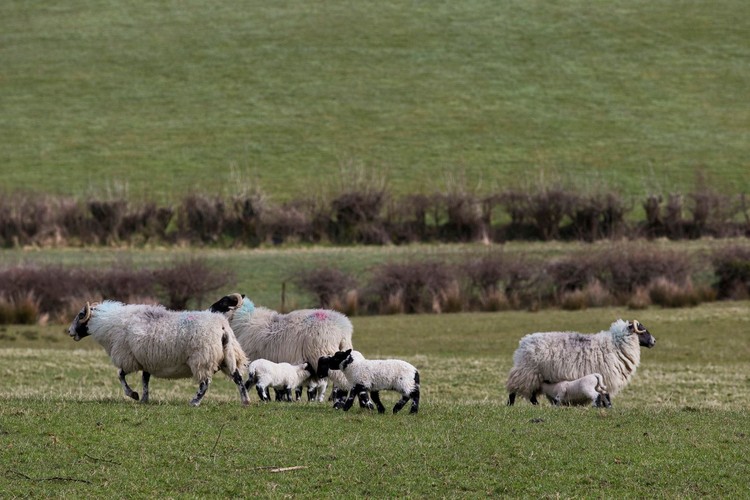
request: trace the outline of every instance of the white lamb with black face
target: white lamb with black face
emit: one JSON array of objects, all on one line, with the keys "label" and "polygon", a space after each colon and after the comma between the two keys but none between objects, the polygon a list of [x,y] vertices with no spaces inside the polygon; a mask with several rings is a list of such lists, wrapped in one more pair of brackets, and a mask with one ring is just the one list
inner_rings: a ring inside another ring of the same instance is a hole
[{"label": "white lamb with black face", "polygon": [[128,373],[142,371],[143,392],[140,401],[145,404],[149,398],[149,376],[172,379],[192,377],[200,385],[197,394],[189,404],[199,406],[215,373],[220,370],[233,380],[238,387],[242,404],[249,404],[246,389],[242,382],[241,372],[247,364],[247,359],[226,319],[221,315],[205,311],[171,311],[157,305],[124,304],[116,301],[106,301],[93,304],[87,303],[73,321],[69,329],[69,334],[76,342],[89,335],[104,348],[118,372],[119,379],[126,396],[139,401],[139,394],[131,389],[125,378]]},{"label": "white lamb with black face", "polygon": [[379,390],[391,390],[399,392],[402,396],[393,409],[394,414],[401,410],[411,398],[412,402],[410,413],[418,413],[420,394],[420,379],[418,370],[412,365],[406,361],[393,359],[383,360],[373,360],[365,359],[359,352],[350,350],[340,351],[329,357],[321,357],[318,361],[318,376],[323,377],[327,375],[328,370],[341,370],[352,387],[348,397],[343,407],[344,411],[348,411],[351,407],[355,398],[360,394],[366,391],[370,391],[370,397],[377,407],[379,413],[384,413],[385,409],[379,397]]},{"label": "white lamb with black face", "polygon": [[276,392],[277,396],[277,400],[287,401],[291,401],[291,392],[311,378],[315,374],[308,363],[304,363],[296,365],[292,365],[288,363],[277,363],[264,359],[259,359],[250,363],[248,371],[249,376],[245,386],[248,390],[254,384],[261,401],[269,401],[270,397],[267,388],[272,387]]},{"label": "white lamb with black face", "polygon": [[542,393],[546,396],[550,403],[557,406],[564,405],[578,405],[591,404],[596,407],[610,407],[611,403],[607,389],[604,384],[602,375],[598,373],[593,373],[572,381],[562,381],[555,383],[547,381],[542,382]]}]

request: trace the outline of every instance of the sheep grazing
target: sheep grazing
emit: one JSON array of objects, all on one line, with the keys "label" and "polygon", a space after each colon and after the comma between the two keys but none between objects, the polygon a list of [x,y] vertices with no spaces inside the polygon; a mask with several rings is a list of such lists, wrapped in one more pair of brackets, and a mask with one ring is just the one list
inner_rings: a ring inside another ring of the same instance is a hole
[{"label": "sheep grazing", "polygon": [[254,384],[261,401],[270,401],[268,390],[269,387],[273,387],[276,392],[277,400],[291,401],[291,391],[300,386],[314,375],[314,371],[308,363],[304,363],[296,365],[292,365],[288,363],[277,363],[264,359],[259,359],[250,363],[248,371],[249,376],[245,386],[248,390]]},{"label": "sheep grazing", "polygon": [[119,379],[126,396],[138,401],[140,395],[131,389],[126,380],[126,375],[142,370],[143,393],[139,400],[143,403],[148,402],[150,376],[173,379],[193,377],[199,384],[198,392],[189,404],[198,406],[207,391],[213,375],[220,370],[232,379],[238,387],[242,404],[248,405],[249,401],[240,371],[247,365],[247,359],[228,322],[223,316],[204,311],[171,311],[157,305],[130,305],[113,301],[92,304],[87,303],[73,321],[69,329],[69,334],[76,342],[89,335],[103,347],[118,370]]},{"label": "sheep grazing", "polygon": [[555,383],[544,381],[541,388],[542,391],[548,399],[550,403],[556,406],[563,405],[574,405],[591,404],[596,407],[610,407],[611,403],[607,389],[603,381],[602,375],[598,373],[593,373],[572,381],[563,381]]},{"label": "sheep grazing", "polygon": [[[252,301],[240,294],[235,293],[224,297],[209,307],[209,311],[223,313],[228,320],[248,358],[254,360],[263,358],[277,363],[286,362],[292,364],[307,362],[316,372],[319,357],[329,356],[336,352],[352,348],[352,324],[346,316],[336,311],[323,309],[310,309],[296,310],[286,314],[282,314],[267,308],[255,306]],[[344,380],[332,378],[335,384]],[[361,404],[369,404],[367,400],[360,400]]]},{"label": "sheep grazing", "polygon": [[506,385],[509,394],[508,405],[514,405],[516,393],[528,399],[533,404],[538,404],[537,397],[545,380],[553,383],[569,380],[575,380],[591,373],[600,373],[612,398],[629,383],[640,362],[640,346],[652,348],[656,341],[647,329],[636,320],[628,322],[620,319],[612,323],[608,331],[588,335],[574,332],[548,332],[526,335],[521,339],[513,357],[514,364],[510,371]]},{"label": "sheep grazing", "polygon": [[352,388],[343,408],[347,412],[351,407],[355,397],[366,391],[370,392],[370,397],[377,407],[379,413],[384,413],[385,409],[379,397],[379,390],[393,390],[399,392],[402,396],[393,409],[394,414],[401,410],[411,398],[412,402],[410,413],[418,413],[420,394],[420,382],[419,373],[414,366],[404,361],[391,359],[385,360],[368,360],[349,349],[345,351],[336,352],[333,356],[320,358],[318,364],[318,376],[322,377],[327,375],[328,370],[342,370]]}]

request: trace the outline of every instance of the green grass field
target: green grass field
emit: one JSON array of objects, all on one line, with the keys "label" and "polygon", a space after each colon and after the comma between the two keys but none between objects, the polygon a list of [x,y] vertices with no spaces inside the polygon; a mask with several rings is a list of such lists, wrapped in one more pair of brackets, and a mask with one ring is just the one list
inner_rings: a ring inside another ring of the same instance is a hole
[{"label": "green grass field", "polygon": [[266,3],[193,0],[152,4],[106,0],[44,3],[9,0],[0,4],[0,188],[88,196],[124,191],[129,198],[175,199],[191,190],[236,192],[238,177],[282,200],[336,188],[342,170],[357,164],[383,171],[398,193],[441,189],[463,175],[468,186],[496,189],[558,177],[584,188],[606,183],[632,195],[694,188],[694,168],[705,168],[712,182],[722,189],[748,191],[747,97],[750,5],[740,0],[711,2],[635,1],[622,5],[599,2],[486,1],[406,3],[389,0],[374,5],[351,1]]},{"label": "green grass field", "polygon": [[[615,317],[632,317],[630,310],[606,309],[573,313],[560,311],[354,318],[356,347],[371,357],[397,356],[418,365],[422,378],[422,403],[419,415],[377,415],[355,408],[344,414],[325,403],[260,404],[254,395],[250,408],[241,408],[233,383],[217,376],[200,409],[186,404],[196,389],[191,381],[152,381],[152,404],[142,406],[124,398],[106,354],[88,338],[76,344],[63,333],[64,327],[0,327],[0,366],[4,386],[0,398],[0,488],[6,496],[191,497],[259,496],[336,497],[473,497],[486,495],[524,497],[747,497],[750,388],[747,366],[750,361],[750,302],[715,303],[685,310],[647,310],[637,316],[657,338],[656,348],[642,352],[642,363],[632,383],[616,399],[613,409],[533,407],[523,400],[511,409],[505,406],[504,380],[518,339],[527,332],[562,328],[593,332],[606,328]],[[384,404],[393,405],[396,396],[384,393]]]}]

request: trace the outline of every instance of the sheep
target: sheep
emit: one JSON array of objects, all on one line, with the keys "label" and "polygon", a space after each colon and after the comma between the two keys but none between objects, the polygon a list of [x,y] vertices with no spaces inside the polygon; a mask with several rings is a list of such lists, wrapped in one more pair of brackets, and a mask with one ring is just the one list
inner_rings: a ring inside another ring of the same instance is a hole
[{"label": "sheep", "polygon": [[[336,311],[324,309],[304,309],[282,314],[268,308],[256,306],[251,300],[240,294],[237,293],[225,296],[210,306],[209,311],[223,313],[227,318],[248,358],[252,360],[264,358],[277,363],[284,362],[295,364],[306,362],[316,371],[318,359],[323,356],[329,356],[336,352],[352,348],[352,324],[346,316]],[[336,388],[341,384],[345,384],[345,378],[333,375],[332,380],[334,384],[334,399],[341,400],[342,391]],[[372,405],[365,396],[359,400],[361,405]]]},{"label": "sheep", "polygon": [[619,319],[611,324],[610,330],[591,335],[574,332],[546,332],[527,335],[521,339],[513,357],[514,364],[510,371],[506,385],[509,394],[507,405],[514,405],[516,393],[528,399],[533,404],[538,404],[537,398],[544,380],[555,382],[577,379],[591,373],[600,373],[612,397],[625,387],[634,374],[640,362],[640,345],[651,349],[655,344],[656,340],[644,326],[636,320],[629,322]]},{"label": "sheep", "polygon": [[295,399],[297,400],[301,399],[302,394],[304,387],[307,387],[307,401],[313,401],[322,402],[324,399],[328,383],[327,378],[318,378],[317,376],[313,376],[295,389]]},{"label": "sheep", "polygon": [[125,304],[108,300],[101,303],[87,303],[75,318],[69,328],[69,334],[76,342],[89,335],[104,348],[118,372],[118,376],[126,396],[138,401],[140,395],[131,389],[126,380],[126,375],[138,371],[142,371],[143,392],[139,402],[147,403],[149,399],[149,376],[172,379],[193,377],[199,384],[197,394],[189,403],[195,407],[199,406],[210,384],[213,374],[220,370],[232,379],[238,387],[242,405],[248,405],[249,401],[240,371],[247,365],[247,359],[228,322],[223,316],[205,311],[172,311],[158,305]]},{"label": "sheep", "polygon": [[402,396],[393,409],[394,414],[401,410],[411,398],[412,402],[410,413],[414,414],[418,412],[420,396],[420,379],[418,370],[412,365],[405,361],[393,359],[383,360],[368,360],[349,349],[345,351],[339,351],[332,356],[320,358],[318,364],[318,377],[326,376],[328,370],[340,370],[344,373],[352,388],[343,408],[347,412],[351,407],[355,397],[365,391],[369,391],[371,399],[377,407],[379,413],[385,413],[385,409],[379,397],[379,390],[393,390],[399,392]]},{"label": "sheep", "polygon": [[288,363],[277,363],[261,358],[250,363],[248,371],[249,376],[244,388],[249,389],[252,385],[256,385],[256,389],[261,401],[270,401],[268,387],[274,387],[278,399],[285,401],[291,401],[291,391],[301,385],[312,376],[314,375],[314,371],[308,363],[304,363],[296,365],[292,365]]},{"label": "sheep", "polygon": [[555,383],[544,381],[541,388],[550,403],[556,406],[563,405],[577,405],[590,403],[596,407],[610,407],[611,403],[607,389],[603,381],[602,375],[598,373],[593,373],[572,381],[562,381]]}]

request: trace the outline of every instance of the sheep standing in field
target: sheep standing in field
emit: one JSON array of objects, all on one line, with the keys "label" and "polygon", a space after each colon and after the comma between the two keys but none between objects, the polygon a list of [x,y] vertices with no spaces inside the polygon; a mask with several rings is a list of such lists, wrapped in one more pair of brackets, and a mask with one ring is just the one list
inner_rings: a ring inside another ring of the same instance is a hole
[{"label": "sheep standing in field", "polygon": [[634,374],[640,362],[640,346],[652,348],[656,341],[647,329],[636,320],[629,322],[619,319],[613,323],[608,331],[588,335],[575,332],[546,332],[527,335],[520,340],[519,345],[513,356],[514,364],[510,371],[506,385],[509,394],[508,405],[514,405],[516,393],[528,399],[533,404],[538,404],[537,397],[545,380],[553,383],[568,380],[574,380],[592,373],[600,373],[612,398],[627,385]]},{"label": "sheep standing in field", "polygon": [[572,405],[591,404],[596,407],[610,407],[611,403],[607,389],[603,381],[603,377],[598,373],[593,373],[572,381],[562,381],[555,383],[551,383],[548,381],[543,381],[541,389],[551,404],[556,406],[563,405]]},{"label": "sheep standing in field", "polygon": [[297,365],[292,365],[288,363],[277,363],[264,359],[259,359],[250,363],[248,371],[249,376],[245,386],[248,391],[252,384],[256,386],[257,393],[262,401],[270,401],[268,387],[273,387],[276,392],[277,398],[284,401],[291,401],[291,391],[302,385],[307,380],[314,375],[314,372],[307,362]]},{"label": "sheep standing in field", "polygon": [[113,301],[92,304],[87,303],[73,321],[69,329],[69,334],[76,342],[89,335],[103,347],[118,370],[119,379],[126,396],[139,401],[139,394],[131,389],[126,380],[126,375],[138,371],[142,371],[143,392],[140,401],[144,403],[148,402],[150,376],[173,379],[193,377],[199,384],[198,392],[189,404],[197,407],[203,398],[215,373],[220,370],[232,379],[238,387],[242,404],[249,404],[247,392],[243,383],[241,372],[247,364],[247,359],[224,316],[204,311],[171,311],[157,305],[129,305]]},{"label": "sheep standing in field", "polygon": [[420,380],[419,373],[414,366],[404,361],[392,359],[384,360],[368,360],[350,350],[340,351],[329,357],[321,357],[318,364],[318,377],[326,376],[328,370],[341,370],[344,374],[352,388],[343,408],[347,412],[351,407],[355,397],[365,391],[369,391],[371,399],[377,407],[379,413],[384,413],[385,409],[379,397],[379,390],[393,390],[399,392],[402,396],[393,409],[394,414],[401,410],[411,398],[412,402],[410,413],[418,413],[420,394]]},{"label": "sheep standing in field", "polygon": [[[319,357],[331,355],[336,352],[352,348],[352,324],[346,316],[336,311],[323,309],[310,309],[296,310],[286,314],[282,314],[268,308],[255,306],[252,301],[237,293],[223,297],[209,308],[210,311],[225,314],[239,342],[250,361],[263,358],[277,363],[286,362],[292,364],[307,362],[316,372]],[[340,398],[341,394],[336,388],[348,389],[344,376],[332,375],[335,397]],[[372,405],[366,398],[360,398],[360,404]]]}]

